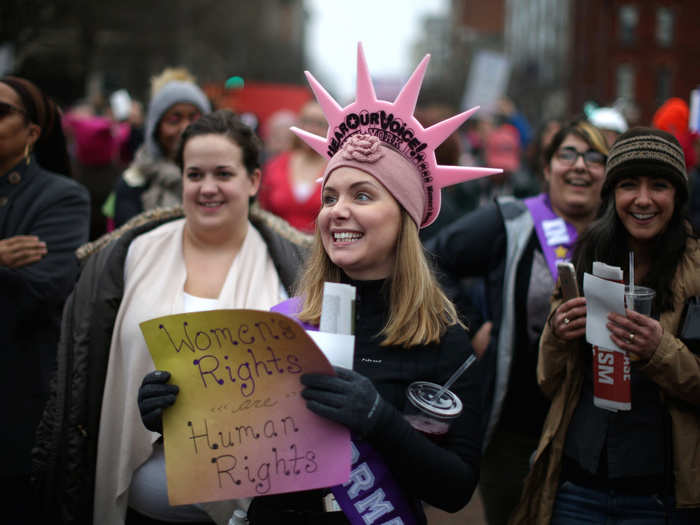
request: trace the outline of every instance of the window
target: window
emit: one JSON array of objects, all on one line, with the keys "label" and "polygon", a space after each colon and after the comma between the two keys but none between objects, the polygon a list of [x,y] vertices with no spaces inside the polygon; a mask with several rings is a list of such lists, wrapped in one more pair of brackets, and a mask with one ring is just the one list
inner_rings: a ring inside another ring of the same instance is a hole
[{"label": "window", "polygon": [[673,43],[674,37],[675,15],[672,9],[668,7],[659,7],[656,12],[656,27],[655,31],[657,43],[662,47],[670,47]]},{"label": "window", "polygon": [[662,66],[658,68],[656,75],[656,105],[659,106],[671,97],[671,89],[672,75],[671,71],[668,67]]},{"label": "window", "polygon": [[626,4],[621,6],[620,6],[618,14],[619,32],[619,38],[621,43],[627,45],[635,44],[636,40],[637,28],[639,20],[639,9],[634,5]]},{"label": "window", "polygon": [[630,64],[620,64],[617,69],[616,74],[616,85],[617,97],[629,101],[633,101],[635,96],[635,73],[634,66]]}]

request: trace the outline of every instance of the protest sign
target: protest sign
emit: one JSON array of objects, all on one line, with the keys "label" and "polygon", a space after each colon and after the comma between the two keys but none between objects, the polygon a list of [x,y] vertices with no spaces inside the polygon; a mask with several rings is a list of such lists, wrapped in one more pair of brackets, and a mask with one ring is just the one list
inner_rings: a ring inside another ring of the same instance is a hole
[{"label": "protest sign", "polygon": [[346,428],[315,415],[306,408],[299,377],[304,373],[333,373],[332,367],[301,326],[287,317],[276,313],[251,310],[217,310],[159,317],[140,324],[141,328],[157,369],[168,370],[180,390],[176,403],[164,412],[164,442],[169,501],[173,505],[230,499],[311,489],[344,483],[349,479],[351,456],[349,432]]}]

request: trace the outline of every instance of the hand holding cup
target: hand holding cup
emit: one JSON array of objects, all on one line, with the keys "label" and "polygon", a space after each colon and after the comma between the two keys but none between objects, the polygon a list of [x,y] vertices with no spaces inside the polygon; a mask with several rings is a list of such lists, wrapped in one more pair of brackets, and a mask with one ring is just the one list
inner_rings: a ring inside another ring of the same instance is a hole
[{"label": "hand holding cup", "polygon": [[625,316],[614,313],[609,313],[607,327],[611,334],[611,340],[622,349],[628,351],[632,361],[650,359],[659,346],[663,332],[663,328],[657,320],[627,308]]}]

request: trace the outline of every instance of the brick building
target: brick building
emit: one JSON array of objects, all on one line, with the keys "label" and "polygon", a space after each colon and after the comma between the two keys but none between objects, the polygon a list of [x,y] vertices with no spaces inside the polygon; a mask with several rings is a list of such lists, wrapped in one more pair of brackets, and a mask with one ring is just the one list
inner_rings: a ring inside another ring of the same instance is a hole
[{"label": "brick building", "polygon": [[676,96],[687,100],[691,90],[700,84],[700,47],[697,43],[695,31],[700,14],[700,3],[695,0],[506,0],[505,46],[512,62],[510,93],[533,120],[551,115],[568,115],[582,111],[585,102],[591,100],[604,106],[620,100],[628,107],[628,117],[635,123],[649,123],[656,108],[669,97]]}]

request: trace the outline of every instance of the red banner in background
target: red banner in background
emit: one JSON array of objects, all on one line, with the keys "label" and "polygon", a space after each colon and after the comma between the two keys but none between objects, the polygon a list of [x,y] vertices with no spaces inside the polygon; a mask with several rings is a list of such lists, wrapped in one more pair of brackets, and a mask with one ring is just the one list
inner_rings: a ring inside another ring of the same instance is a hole
[{"label": "red banner in background", "polygon": [[271,115],[280,110],[290,110],[296,114],[307,101],[312,100],[312,93],[307,87],[298,85],[254,82],[245,82],[244,87],[228,89],[221,83],[211,83],[203,86],[203,90],[217,109],[226,108],[230,109],[237,113],[252,113],[257,117],[259,124],[259,129],[264,129],[265,122]]}]

